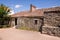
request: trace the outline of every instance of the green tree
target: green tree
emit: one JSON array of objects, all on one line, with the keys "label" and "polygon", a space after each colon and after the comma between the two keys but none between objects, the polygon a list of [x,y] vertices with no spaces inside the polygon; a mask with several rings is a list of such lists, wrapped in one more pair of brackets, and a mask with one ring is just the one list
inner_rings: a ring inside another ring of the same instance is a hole
[{"label": "green tree", "polygon": [[8,14],[10,11],[10,9],[6,6],[2,4],[0,6],[0,17],[4,17],[8,16]]},{"label": "green tree", "polygon": [[8,15],[10,11],[10,9],[6,6],[2,4],[0,6],[0,25],[4,25],[9,23],[10,17],[9,15],[8,17]]}]

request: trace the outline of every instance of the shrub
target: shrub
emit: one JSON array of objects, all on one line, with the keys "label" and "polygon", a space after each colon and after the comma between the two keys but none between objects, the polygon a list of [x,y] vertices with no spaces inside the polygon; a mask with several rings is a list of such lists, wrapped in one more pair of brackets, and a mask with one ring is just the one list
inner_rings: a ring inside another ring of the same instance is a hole
[{"label": "shrub", "polygon": [[9,25],[0,25],[0,28],[9,28],[11,26]]}]

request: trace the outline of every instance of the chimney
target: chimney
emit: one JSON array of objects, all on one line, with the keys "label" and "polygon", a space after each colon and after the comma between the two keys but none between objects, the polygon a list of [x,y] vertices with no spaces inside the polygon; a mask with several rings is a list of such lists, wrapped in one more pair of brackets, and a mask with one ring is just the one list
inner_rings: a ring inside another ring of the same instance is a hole
[{"label": "chimney", "polygon": [[36,6],[35,6],[31,4],[30,5],[30,12],[32,12],[36,10]]}]

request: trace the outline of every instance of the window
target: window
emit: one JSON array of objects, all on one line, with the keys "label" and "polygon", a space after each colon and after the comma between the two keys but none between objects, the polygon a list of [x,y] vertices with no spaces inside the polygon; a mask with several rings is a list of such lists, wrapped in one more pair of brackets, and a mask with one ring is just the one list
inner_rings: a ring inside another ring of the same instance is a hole
[{"label": "window", "polygon": [[38,20],[35,20],[35,24],[39,23],[38,22]]}]

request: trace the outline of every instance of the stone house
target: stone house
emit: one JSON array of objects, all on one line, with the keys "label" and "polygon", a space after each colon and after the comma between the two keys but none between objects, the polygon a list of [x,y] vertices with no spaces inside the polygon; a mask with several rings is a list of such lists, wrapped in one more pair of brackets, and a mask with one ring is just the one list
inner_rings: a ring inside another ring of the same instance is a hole
[{"label": "stone house", "polygon": [[[19,28],[25,26],[23,27],[28,27],[34,30],[40,31],[40,32],[53,35],[59,35],[60,36],[60,31],[58,30],[60,30],[59,26],[60,28],[60,7],[54,7],[50,8],[36,9],[36,7],[32,5],[30,5],[30,10],[29,11],[25,11],[19,12],[13,15],[11,15],[12,19],[11,22],[11,26],[16,26],[16,28]],[[59,31],[59,32],[58,32],[58,31]]]}]

